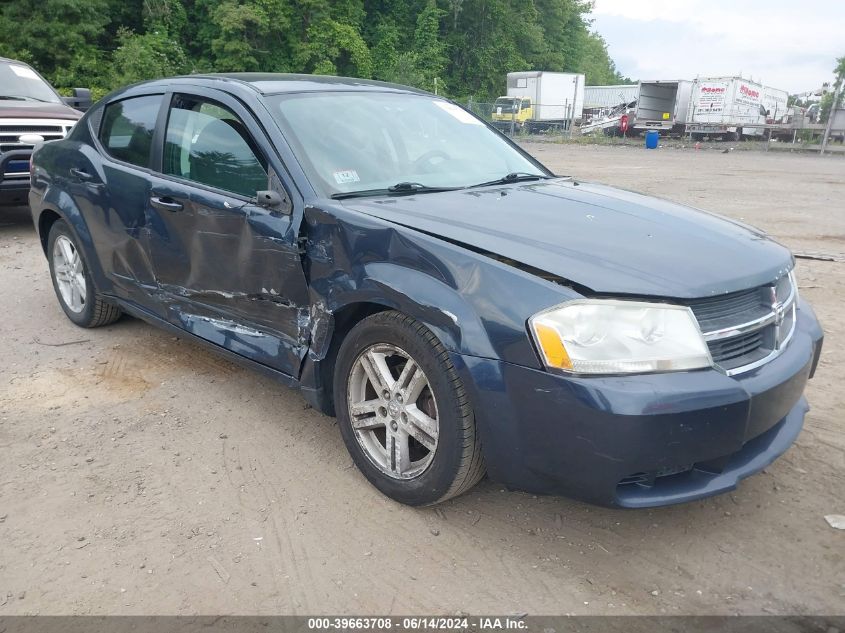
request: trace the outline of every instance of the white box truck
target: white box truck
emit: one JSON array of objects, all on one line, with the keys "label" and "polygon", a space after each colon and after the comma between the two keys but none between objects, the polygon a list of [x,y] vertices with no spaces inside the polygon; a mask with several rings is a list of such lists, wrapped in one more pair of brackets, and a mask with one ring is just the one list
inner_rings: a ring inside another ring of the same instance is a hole
[{"label": "white box truck", "polygon": [[[781,97],[773,90],[766,95],[766,88],[761,84],[738,77],[697,78],[694,83],[690,105],[687,131],[695,137],[716,136],[729,140],[738,140],[743,137],[762,137],[766,134],[767,111],[775,107],[776,100]],[[786,114],[785,104],[782,106]]]},{"label": "white box truck", "polygon": [[525,129],[530,132],[543,131],[552,128],[569,129],[573,121],[580,118],[583,107],[585,76],[581,74],[538,71],[507,73],[507,95],[497,99],[494,105],[492,116],[493,123],[499,128],[509,132],[512,125],[515,130]]},{"label": "white box truck", "polygon": [[638,101],[634,121],[632,128],[635,134],[650,130],[656,130],[668,133],[682,133],[684,129],[693,82],[686,80],[656,80],[639,82]]}]

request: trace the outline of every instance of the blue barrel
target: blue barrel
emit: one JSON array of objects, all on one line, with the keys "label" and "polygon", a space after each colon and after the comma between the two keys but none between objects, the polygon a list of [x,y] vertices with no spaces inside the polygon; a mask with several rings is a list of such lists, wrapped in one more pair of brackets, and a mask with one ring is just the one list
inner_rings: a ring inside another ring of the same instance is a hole
[{"label": "blue barrel", "polygon": [[646,149],[655,149],[658,147],[659,139],[659,132],[655,130],[650,130],[646,132],[645,139],[645,145]]}]

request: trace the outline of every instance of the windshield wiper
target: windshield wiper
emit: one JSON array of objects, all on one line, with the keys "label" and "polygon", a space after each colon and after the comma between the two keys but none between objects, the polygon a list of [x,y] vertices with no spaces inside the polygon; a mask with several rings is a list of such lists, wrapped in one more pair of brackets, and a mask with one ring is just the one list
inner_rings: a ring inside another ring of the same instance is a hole
[{"label": "windshield wiper", "polygon": [[337,193],[331,195],[331,199],[343,199],[384,195],[406,195],[420,193],[432,193],[457,190],[462,187],[434,187],[415,182],[401,182],[386,188],[383,188]]},{"label": "windshield wiper", "polygon": [[467,188],[474,188],[497,185],[507,184],[524,181],[547,179],[552,178],[552,176],[522,172],[513,172],[495,180],[480,183],[468,186]]},{"label": "windshield wiper", "polygon": [[7,100],[16,100],[25,101],[30,100],[42,102],[48,102],[45,100],[30,96],[6,95],[0,95],[0,99]]}]

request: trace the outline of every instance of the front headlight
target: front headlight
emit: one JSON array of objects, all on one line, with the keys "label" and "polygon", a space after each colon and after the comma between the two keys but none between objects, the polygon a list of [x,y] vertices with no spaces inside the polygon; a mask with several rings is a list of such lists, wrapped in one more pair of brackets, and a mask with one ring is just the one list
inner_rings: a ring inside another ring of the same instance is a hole
[{"label": "front headlight", "polygon": [[711,367],[713,363],[709,350],[691,310],[685,306],[614,300],[586,300],[572,301],[539,313],[529,320],[529,327],[547,367],[582,374],[613,374],[676,371]]}]

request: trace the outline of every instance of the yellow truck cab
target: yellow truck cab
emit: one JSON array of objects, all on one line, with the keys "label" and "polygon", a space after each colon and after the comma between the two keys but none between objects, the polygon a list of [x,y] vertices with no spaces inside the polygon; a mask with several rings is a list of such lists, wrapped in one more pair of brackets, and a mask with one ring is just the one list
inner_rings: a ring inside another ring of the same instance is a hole
[{"label": "yellow truck cab", "polygon": [[492,119],[496,127],[502,129],[509,129],[512,121],[515,129],[520,129],[524,128],[527,121],[532,120],[534,115],[533,110],[532,103],[530,98],[511,97],[498,97],[495,102],[492,114]]}]

